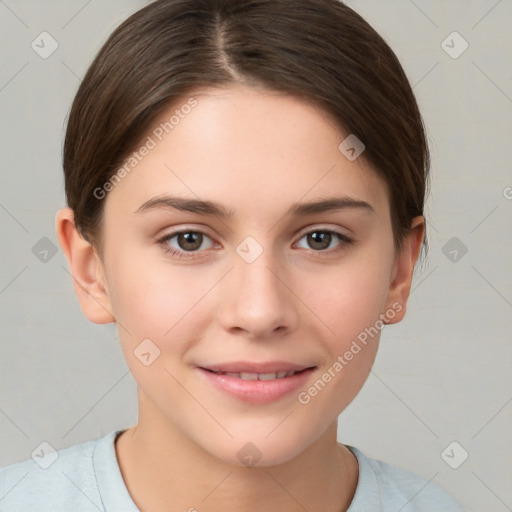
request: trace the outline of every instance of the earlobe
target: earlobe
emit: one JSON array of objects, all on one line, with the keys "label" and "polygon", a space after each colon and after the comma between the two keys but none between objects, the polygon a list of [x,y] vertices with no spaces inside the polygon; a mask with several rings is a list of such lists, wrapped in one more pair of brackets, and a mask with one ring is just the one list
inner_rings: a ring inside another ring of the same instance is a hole
[{"label": "earlobe", "polygon": [[391,315],[386,315],[385,324],[392,324],[400,322],[405,315],[407,302],[410,294],[411,286],[415,264],[419,255],[425,232],[425,220],[423,216],[419,216],[414,218],[411,224],[411,232],[404,238],[402,250],[396,256],[395,264],[393,269],[386,306],[386,311],[394,310]]},{"label": "earlobe", "polygon": [[69,208],[64,208],[56,214],[56,230],[59,242],[67,260],[73,280],[74,288],[79,300],[81,308],[88,320],[94,323],[103,324],[115,322],[115,317],[113,316],[103,266],[95,248],[80,235],[75,224],[73,211]]}]

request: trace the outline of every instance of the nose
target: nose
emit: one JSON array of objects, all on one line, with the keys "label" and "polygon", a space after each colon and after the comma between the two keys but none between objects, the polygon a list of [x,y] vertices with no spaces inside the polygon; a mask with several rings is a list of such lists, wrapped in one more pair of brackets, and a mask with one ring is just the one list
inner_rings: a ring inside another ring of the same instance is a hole
[{"label": "nose", "polygon": [[277,262],[271,251],[264,251],[255,261],[249,262],[235,254],[233,268],[226,277],[220,298],[219,319],[224,329],[232,333],[243,332],[247,337],[255,339],[263,339],[268,338],[278,332],[282,334],[294,330],[298,324],[297,299],[287,278],[288,273],[278,266]]}]

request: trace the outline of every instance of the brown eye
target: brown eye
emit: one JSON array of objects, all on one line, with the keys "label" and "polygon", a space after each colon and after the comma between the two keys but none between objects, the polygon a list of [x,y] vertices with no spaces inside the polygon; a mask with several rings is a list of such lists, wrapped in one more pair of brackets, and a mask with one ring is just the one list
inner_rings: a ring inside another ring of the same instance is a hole
[{"label": "brown eye", "polygon": [[330,245],[333,238],[332,233],[323,231],[317,231],[307,235],[308,245],[309,243],[310,247],[316,250],[323,250],[328,249]]},{"label": "brown eye", "polygon": [[177,239],[177,243],[180,249],[187,251],[194,251],[199,249],[202,244],[203,238],[202,233],[196,232],[183,232],[176,235]]},{"label": "brown eye", "polygon": [[210,248],[214,245],[213,244],[210,237],[199,231],[186,230],[169,234],[157,241],[163,245],[165,251],[177,256],[184,257],[188,257],[186,253],[190,253],[191,258],[194,253],[198,253]]},{"label": "brown eye", "polygon": [[326,251],[328,249],[332,249],[332,243],[338,240],[338,244],[335,244],[334,250],[339,247],[351,242],[351,239],[345,235],[331,230],[315,230],[304,235],[301,240],[305,239],[308,248],[318,252]]}]

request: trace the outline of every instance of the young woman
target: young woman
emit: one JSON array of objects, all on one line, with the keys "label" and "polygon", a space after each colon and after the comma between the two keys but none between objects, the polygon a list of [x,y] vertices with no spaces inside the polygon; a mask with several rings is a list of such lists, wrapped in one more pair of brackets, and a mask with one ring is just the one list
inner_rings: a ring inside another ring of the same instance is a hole
[{"label": "young woman", "polygon": [[387,44],[359,15],[337,0],[157,0],[131,16],[111,36],[93,62],[76,95],[69,118],[64,149],[65,184],[68,207],[57,214],[57,234],[69,264],[83,312],[92,323],[116,322],[125,359],[138,385],[139,417],[136,426],[66,449],[44,469],[27,460],[3,469],[2,478],[7,492],[1,510],[155,512],[202,511],[460,511],[460,505],[434,483],[364,455],[359,449],[337,442],[337,418],[362,388],[375,358],[382,327],[404,318],[415,263],[426,242],[423,210],[430,162],[421,116],[403,69]]}]

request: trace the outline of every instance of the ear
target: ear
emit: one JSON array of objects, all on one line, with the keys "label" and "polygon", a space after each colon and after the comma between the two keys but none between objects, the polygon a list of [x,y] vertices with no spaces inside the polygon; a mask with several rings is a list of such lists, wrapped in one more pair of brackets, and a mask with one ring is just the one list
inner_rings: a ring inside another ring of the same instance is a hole
[{"label": "ear", "polygon": [[392,310],[396,313],[383,321],[386,324],[392,324],[400,322],[405,315],[407,302],[409,297],[414,269],[415,264],[418,258],[425,232],[425,220],[423,216],[418,216],[413,219],[411,225],[411,232],[404,239],[402,248],[400,252],[396,254],[386,305],[386,311]]},{"label": "ear", "polygon": [[75,224],[73,210],[66,208],[59,211],[56,216],[56,230],[59,242],[69,265],[74,284],[74,288],[77,295],[83,312],[90,322],[102,324],[115,322],[110,302],[103,266],[95,248],[80,235]]}]

